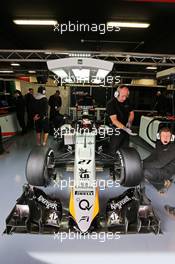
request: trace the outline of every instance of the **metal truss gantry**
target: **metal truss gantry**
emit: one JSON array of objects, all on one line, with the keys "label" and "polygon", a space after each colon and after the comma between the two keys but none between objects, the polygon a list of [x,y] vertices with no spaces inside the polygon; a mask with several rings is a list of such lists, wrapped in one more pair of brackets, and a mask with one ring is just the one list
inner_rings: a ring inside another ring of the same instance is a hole
[{"label": "metal truss gantry", "polygon": [[127,64],[140,65],[163,66],[168,66],[172,67],[175,66],[175,55],[171,54],[161,54],[143,53],[121,52],[114,52],[92,51],[69,51],[47,50],[0,50],[0,62],[45,62],[49,60],[70,57],[89,57],[98,59],[102,59],[106,60],[111,61],[116,64]]}]

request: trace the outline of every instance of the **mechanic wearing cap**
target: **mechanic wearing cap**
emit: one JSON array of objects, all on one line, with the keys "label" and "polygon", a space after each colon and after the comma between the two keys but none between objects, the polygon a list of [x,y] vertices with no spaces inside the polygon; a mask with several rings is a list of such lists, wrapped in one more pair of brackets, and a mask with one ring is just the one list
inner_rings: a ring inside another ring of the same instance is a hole
[{"label": "mechanic wearing cap", "polygon": [[113,156],[116,153],[117,149],[122,148],[128,147],[129,145],[129,134],[133,134],[130,128],[134,119],[134,113],[133,109],[129,106],[127,98],[129,97],[129,89],[124,85],[122,85],[118,87],[116,92],[114,93],[114,97],[107,103],[106,110],[107,114],[109,118],[109,122],[115,131],[117,127],[118,128],[120,133],[116,133],[114,132],[110,139],[110,152]]},{"label": "mechanic wearing cap", "polygon": [[45,93],[46,95],[46,92],[45,87],[40,86],[38,89],[38,93],[34,96],[35,98],[34,104],[33,107],[33,113],[35,125],[37,136],[37,145],[41,145],[41,134],[43,131],[43,141],[42,145],[45,146],[47,143],[48,136],[49,130],[48,110],[48,103]]},{"label": "mechanic wearing cap", "polygon": [[159,134],[158,140],[156,143],[156,147],[150,156],[146,158],[143,162],[144,175],[145,179],[149,181],[158,191],[163,192],[170,186],[171,182],[172,179],[175,174],[175,151],[174,136],[171,131],[168,127],[164,127],[160,129]]}]

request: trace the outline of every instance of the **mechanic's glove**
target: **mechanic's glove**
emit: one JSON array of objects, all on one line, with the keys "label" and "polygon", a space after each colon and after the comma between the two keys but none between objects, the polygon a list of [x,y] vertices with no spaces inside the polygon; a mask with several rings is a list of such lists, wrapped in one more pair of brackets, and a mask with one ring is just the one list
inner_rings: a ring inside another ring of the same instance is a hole
[{"label": "mechanic's glove", "polygon": [[133,132],[132,131],[132,130],[126,127],[124,127],[123,130],[127,133],[132,136],[136,136],[138,134]]},{"label": "mechanic's glove", "polygon": [[132,125],[132,124],[129,120],[126,125],[127,126],[125,127],[130,129]]}]

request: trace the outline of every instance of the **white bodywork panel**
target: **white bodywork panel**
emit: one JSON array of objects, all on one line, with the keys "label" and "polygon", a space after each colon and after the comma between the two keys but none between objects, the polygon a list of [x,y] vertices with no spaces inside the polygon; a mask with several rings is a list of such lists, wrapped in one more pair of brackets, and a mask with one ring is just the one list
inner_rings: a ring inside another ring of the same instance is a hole
[{"label": "white bodywork panel", "polygon": [[95,165],[95,133],[85,133],[81,134],[76,132],[75,141],[75,150],[74,173],[74,187],[71,196],[72,204],[70,212],[71,213],[79,228],[82,232],[86,232],[89,228],[94,218],[97,214],[99,209],[97,192],[96,183],[95,178],[96,180]]}]

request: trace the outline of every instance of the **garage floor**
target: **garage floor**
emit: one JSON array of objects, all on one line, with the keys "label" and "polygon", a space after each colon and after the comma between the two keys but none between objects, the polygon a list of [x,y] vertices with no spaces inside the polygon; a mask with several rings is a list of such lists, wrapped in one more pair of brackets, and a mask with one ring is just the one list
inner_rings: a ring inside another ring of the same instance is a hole
[{"label": "garage floor", "polygon": [[[66,239],[61,243],[58,237],[45,235],[17,235],[15,234],[11,236],[3,235],[0,238],[0,259],[2,264],[21,263],[51,263],[55,264],[64,263],[86,263],[100,261],[105,263],[108,261],[119,261],[132,263],[136,263],[136,258],[143,263],[150,260],[162,263],[166,261],[172,261],[175,257],[175,221],[170,219],[165,213],[164,208],[165,204],[175,205],[175,184],[172,185],[166,194],[162,196],[150,185],[146,185],[146,193],[151,200],[156,212],[161,220],[161,228],[164,234],[156,235],[152,234],[126,235],[121,235],[119,239],[107,240],[104,243],[104,238],[80,240],[81,239]],[[18,136],[12,139],[5,144],[6,153],[0,156],[0,231],[2,235],[5,228],[5,220],[15,204],[16,199],[22,194],[22,186],[25,182],[25,168],[26,160],[30,151],[35,144],[35,134],[31,133],[23,136]],[[140,154],[142,159],[148,155],[149,151],[136,144],[136,140],[131,144],[136,147]],[[49,137],[49,144],[54,145],[55,143]]]}]

